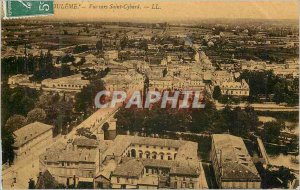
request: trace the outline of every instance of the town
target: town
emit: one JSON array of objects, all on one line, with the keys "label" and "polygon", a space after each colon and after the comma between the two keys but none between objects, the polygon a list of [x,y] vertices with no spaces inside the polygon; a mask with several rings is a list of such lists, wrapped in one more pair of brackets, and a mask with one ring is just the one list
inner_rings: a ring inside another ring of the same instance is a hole
[{"label": "town", "polygon": [[[4,189],[51,189],[80,188],[84,189],[131,188],[188,188],[192,189],[241,188],[257,189],[262,188],[288,188],[295,189],[299,184],[299,24],[297,20],[206,19],[193,23],[160,22],[148,23],[87,21],[81,22],[19,19],[2,22],[1,78],[2,138],[2,184]],[[115,105],[99,109],[95,101],[97,94],[102,91],[112,94],[116,91],[121,91],[129,97],[138,93],[140,99],[146,99],[148,91],[170,96],[166,102],[155,100],[151,106],[145,107],[136,106],[126,107],[126,102],[110,100],[107,96],[105,100]],[[191,91],[201,93],[201,107],[186,109],[177,105],[192,100],[182,93]],[[176,96],[176,105],[171,101]],[[161,103],[167,104],[162,108]]]}]

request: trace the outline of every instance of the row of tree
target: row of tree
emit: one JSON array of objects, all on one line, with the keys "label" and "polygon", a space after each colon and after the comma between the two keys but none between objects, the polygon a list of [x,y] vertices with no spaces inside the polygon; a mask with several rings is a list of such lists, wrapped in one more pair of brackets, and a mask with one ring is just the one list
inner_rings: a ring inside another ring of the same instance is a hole
[{"label": "row of tree", "polygon": [[198,133],[202,132],[215,133],[220,133],[229,132],[232,134],[240,136],[248,136],[250,131],[255,131],[259,123],[257,114],[251,106],[243,110],[238,107],[233,109],[228,106],[224,109],[220,111],[216,109],[215,105],[211,102],[207,101],[204,109],[161,109],[159,104],[155,105],[150,109],[144,109],[132,108],[128,109],[122,108],[120,110],[116,115],[118,127],[122,130],[136,131],[148,133],[163,133],[167,131],[182,132],[191,132]]}]

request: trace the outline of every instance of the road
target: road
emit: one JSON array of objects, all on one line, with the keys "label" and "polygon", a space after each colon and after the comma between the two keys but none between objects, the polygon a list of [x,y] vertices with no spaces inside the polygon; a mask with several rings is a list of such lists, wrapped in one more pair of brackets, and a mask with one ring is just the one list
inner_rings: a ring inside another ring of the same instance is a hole
[{"label": "road", "polygon": [[[297,106],[292,107],[290,106],[279,105],[274,103],[275,104],[263,104],[255,103],[253,104],[249,104],[252,107],[257,111],[285,111],[289,112],[294,111],[298,111],[299,107]],[[248,104],[245,103],[240,103],[242,104],[232,105],[229,106],[233,107],[239,107],[243,108],[247,107]],[[216,102],[216,107],[218,110],[223,109],[226,105],[227,104],[223,104]]]},{"label": "road", "polygon": [[[88,128],[93,128],[95,131],[97,126],[100,126],[106,122],[106,119],[115,114],[119,109],[120,105],[113,108],[106,108],[98,110],[80,124],[74,128],[73,128],[71,132],[66,135],[62,135],[57,137],[53,139],[52,143],[49,143],[49,145],[43,149],[30,155],[31,156],[24,157],[20,160],[17,160],[11,167],[7,168],[2,171],[2,185],[3,189],[28,189],[28,182],[30,178],[34,179],[36,183],[39,172],[39,156],[44,153],[46,149],[56,144],[61,143],[67,144],[68,139],[73,139],[76,135],[76,130],[81,127]],[[14,184],[14,177],[16,182]]]}]

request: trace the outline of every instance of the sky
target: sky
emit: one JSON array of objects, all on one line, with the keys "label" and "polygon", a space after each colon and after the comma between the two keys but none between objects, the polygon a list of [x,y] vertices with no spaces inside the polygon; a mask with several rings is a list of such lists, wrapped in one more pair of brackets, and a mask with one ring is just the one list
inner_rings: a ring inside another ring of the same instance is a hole
[{"label": "sky", "polygon": [[[85,9],[55,9],[55,15],[51,17],[51,19],[78,20],[111,20],[122,21],[126,20],[139,21],[178,21],[191,20],[215,18],[227,18],[231,19],[240,18],[263,19],[299,19],[299,4],[298,0],[262,0],[258,1],[232,0],[209,0],[211,1],[205,0],[176,0],[170,1],[160,0],[162,1],[154,0],[140,1],[140,2],[132,0],[122,1],[113,1],[102,0],[101,2],[97,2],[89,0],[79,0],[74,2],[81,2],[81,7],[88,7]],[[92,4],[95,6],[100,6],[114,4],[129,4],[136,5],[140,4],[141,7],[148,6],[152,6],[153,3],[158,4],[161,9],[159,10],[146,9],[136,10],[119,10],[95,9],[87,8]],[[72,3],[73,1],[68,0],[63,2],[55,1],[56,4],[61,4]]]}]

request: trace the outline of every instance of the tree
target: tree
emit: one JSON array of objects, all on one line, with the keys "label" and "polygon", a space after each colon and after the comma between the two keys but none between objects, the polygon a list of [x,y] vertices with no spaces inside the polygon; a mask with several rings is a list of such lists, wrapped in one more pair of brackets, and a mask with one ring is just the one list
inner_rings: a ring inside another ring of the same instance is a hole
[{"label": "tree", "polygon": [[76,135],[82,136],[86,137],[90,139],[98,139],[96,137],[89,129],[81,127],[82,128],[77,129],[76,131]]},{"label": "tree", "polygon": [[46,113],[43,109],[39,108],[36,108],[34,109],[29,112],[28,111],[27,118],[27,122],[30,123],[34,122],[36,121],[44,123],[43,122],[45,121],[46,117]]},{"label": "tree", "polygon": [[12,164],[14,160],[14,149],[12,145],[13,145],[15,141],[13,135],[13,133],[5,128],[2,128],[1,132],[2,146],[2,163],[4,163],[9,162],[7,163]]},{"label": "tree", "polygon": [[285,125],[284,122],[276,121],[271,121],[273,122],[268,122],[264,124],[264,131],[263,136],[264,140],[270,143],[279,143],[279,138],[281,130],[285,129]]},{"label": "tree", "polygon": [[98,41],[97,40],[96,47],[96,48],[98,52],[102,50],[103,50],[103,44],[102,40]]},{"label": "tree", "polygon": [[163,77],[165,77],[167,75],[168,71],[166,68],[163,70]]},{"label": "tree", "polygon": [[76,95],[75,100],[75,110],[78,112],[82,112],[86,113],[92,109],[94,105],[96,94],[101,91],[105,89],[103,81],[101,79],[97,79],[93,81],[91,81],[91,82],[88,86],[84,87],[81,92]]},{"label": "tree", "polygon": [[24,116],[15,114],[16,115],[11,116],[7,121],[5,125],[5,127],[8,131],[12,132],[16,131],[16,130],[21,128],[26,125],[27,122],[25,117]]},{"label": "tree", "polygon": [[28,184],[28,189],[35,189],[35,181],[31,178],[30,177]]},{"label": "tree", "polygon": [[55,126],[54,130],[54,134],[56,135],[62,132],[67,132],[66,130],[66,126],[74,119],[73,115],[73,105],[74,105],[72,101],[68,101],[63,98],[58,95],[60,94],[49,94],[47,95],[41,95],[38,102],[36,104],[36,108],[40,108],[43,109],[46,113],[46,118],[45,120],[47,124],[50,124]]},{"label": "tree", "polygon": [[213,98],[216,100],[220,100],[218,99],[222,96],[221,92],[221,88],[219,86],[215,86],[213,92]]},{"label": "tree", "polygon": [[61,62],[64,63],[72,62],[76,60],[75,59],[73,55],[66,54],[66,55],[61,58]]}]

